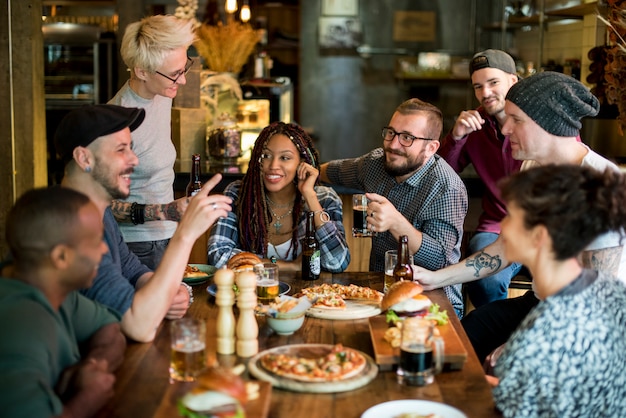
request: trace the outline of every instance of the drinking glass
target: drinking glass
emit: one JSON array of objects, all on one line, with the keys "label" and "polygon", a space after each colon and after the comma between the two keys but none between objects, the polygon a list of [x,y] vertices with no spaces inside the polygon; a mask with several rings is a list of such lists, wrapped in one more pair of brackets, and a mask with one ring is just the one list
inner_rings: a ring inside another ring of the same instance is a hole
[{"label": "drinking glass", "polygon": [[179,381],[194,381],[196,377],[206,366],[205,340],[206,330],[205,322],[197,319],[189,318],[183,318],[172,321],[170,330],[171,336],[171,358],[169,371],[171,379]]},{"label": "drinking glass", "polygon": [[400,359],[397,370],[397,378],[399,383],[403,383],[412,386],[422,386],[433,383],[435,374],[440,373],[443,365],[444,351],[444,343],[443,338],[434,335],[434,322],[426,319],[414,317],[404,319],[402,323],[400,354]]},{"label": "drinking glass", "polygon": [[397,250],[389,250],[385,252],[385,265],[384,288],[384,293],[386,293],[391,285],[396,282],[393,274],[394,268],[397,263]]},{"label": "drinking glass", "polygon": [[367,210],[368,200],[365,194],[354,194],[353,197],[353,224],[352,233],[353,237],[371,237],[376,234],[367,228]]},{"label": "drinking glass", "polygon": [[260,303],[267,304],[271,302],[277,297],[279,296],[279,270],[277,265],[272,263],[256,264],[253,269],[257,277],[257,287],[256,285],[257,298]]}]

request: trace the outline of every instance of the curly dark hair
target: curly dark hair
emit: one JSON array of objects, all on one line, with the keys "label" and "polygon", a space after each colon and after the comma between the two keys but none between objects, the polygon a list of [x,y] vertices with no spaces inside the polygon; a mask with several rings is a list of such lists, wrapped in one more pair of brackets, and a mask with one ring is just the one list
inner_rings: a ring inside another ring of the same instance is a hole
[{"label": "curly dark hair", "polygon": [[[240,248],[259,254],[267,255],[268,237],[268,226],[271,220],[271,213],[267,203],[266,192],[261,174],[261,158],[265,145],[274,135],[281,134],[289,138],[298,149],[301,160],[317,168],[319,167],[319,155],[309,135],[298,125],[290,123],[274,122],[263,129],[256,140],[252,151],[248,169],[242,181],[241,189],[236,203],[239,228]],[[297,231],[297,226],[303,207],[303,200],[300,192],[296,187],[296,197],[292,214],[293,225],[291,245],[288,253],[296,254],[298,246]]]},{"label": "curly dark hair", "polygon": [[524,224],[529,229],[537,225],[544,225],[551,237],[556,260],[563,260],[577,256],[598,236],[609,231],[619,231],[626,226],[626,176],[610,168],[602,172],[591,168],[571,165],[545,165],[516,173],[501,182],[502,197],[508,204],[513,202],[523,210],[525,215]]}]

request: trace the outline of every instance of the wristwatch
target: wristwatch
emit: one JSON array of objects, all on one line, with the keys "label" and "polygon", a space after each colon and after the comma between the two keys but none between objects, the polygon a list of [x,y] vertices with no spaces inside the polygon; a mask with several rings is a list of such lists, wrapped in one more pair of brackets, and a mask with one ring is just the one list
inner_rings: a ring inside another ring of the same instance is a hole
[{"label": "wristwatch", "polygon": [[271,256],[269,259],[271,263],[276,264],[277,262],[277,257],[275,256]]}]

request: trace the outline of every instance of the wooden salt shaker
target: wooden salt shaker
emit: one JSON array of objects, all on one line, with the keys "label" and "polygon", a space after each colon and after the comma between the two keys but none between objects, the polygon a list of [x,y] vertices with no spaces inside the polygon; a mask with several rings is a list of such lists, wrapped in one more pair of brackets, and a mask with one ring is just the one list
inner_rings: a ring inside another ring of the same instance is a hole
[{"label": "wooden salt shaker", "polygon": [[241,357],[250,357],[258,353],[258,326],[255,315],[254,310],[257,304],[257,299],[255,290],[257,278],[255,272],[245,271],[237,274],[236,281],[239,290],[239,294],[237,300],[237,305],[239,309],[239,317],[236,328],[236,337],[237,335],[236,349],[237,355]]},{"label": "wooden salt shaker", "polygon": [[216,299],[216,303],[219,307],[216,324],[217,342],[217,346],[216,350],[218,354],[229,355],[235,353],[235,317],[233,311],[233,307],[235,300],[235,294],[233,289],[234,281],[234,272],[229,269],[219,269],[215,272],[214,281],[217,286]]}]

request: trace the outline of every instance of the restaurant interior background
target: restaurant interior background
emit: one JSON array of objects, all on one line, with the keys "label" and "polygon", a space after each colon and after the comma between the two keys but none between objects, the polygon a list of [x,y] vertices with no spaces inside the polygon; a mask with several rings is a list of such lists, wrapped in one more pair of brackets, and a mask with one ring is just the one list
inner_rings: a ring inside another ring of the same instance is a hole
[{"label": "restaurant interior background", "polygon": [[[288,77],[293,91],[289,119],[299,123],[311,132],[324,160],[358,156],[380,145],[380,128],[386,124],[397,104],[410,97],[418,97],[438,105],[444,112],[446,130],[450,129],[459,111],[477,106],[468,77],[467,62],[474,52],[488,48],[506,49],[518,60],[520,73],[524,75],[545,68],[572,73],[585,83],[590,71],[589,51],[608,42],[606,27],[595,15],[607,12],[603,1],[565,0],[295,0],[287,1],[239,0],[239,4],[248,3],[251,10],[251,24],[267,28],[267,43],[260,47],[275,63],[269,74],[272,78]],[[126,25],[146,15],[157,13],[174,13],[178,4],[177,0],[40,0],[31,3],[40,7],[48,22],[59,21],[96,25],[102,28],[100,39],[102,59],[100,97],[112,93],[127,79],[127,72],[119,57],[119,41]],[[622,162],[626,156],[626,146],[618,131],[615,115],[608,111],[609,117],[586,121],[581,137],[602,154]],[[196,17],[202,21],[208,2],[220,11],[224,10],[224,0],[200,0]],[[58,120],[59,103],[46,100],[45,107],[54,120]],[[46,58],[60,52],[49,48],[45,35],[43,41]],[[253,59],[241,79],[250,77]],[[74,89],[78,96],[89,91],[88,87]],[[175,128],[172,136],[189,136]],[[35,155],[35,165],[40,165],[41,158]],[[48,137],[54,125],[48,122]],[[54,159],[48,146],[48,161]],[[46,94],[51,93],[47,79]],[[184,89],[198,88],[189,84]],[[0,220],[4,220],[4,204]],[[10,8],[1,12],[11,14]],[[55,170],[53,160],[49,168]]]}]

